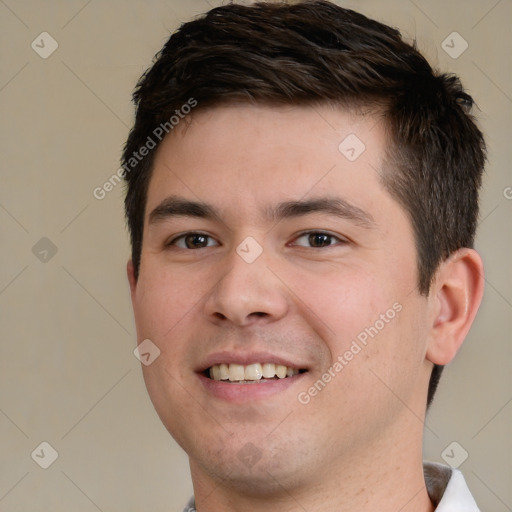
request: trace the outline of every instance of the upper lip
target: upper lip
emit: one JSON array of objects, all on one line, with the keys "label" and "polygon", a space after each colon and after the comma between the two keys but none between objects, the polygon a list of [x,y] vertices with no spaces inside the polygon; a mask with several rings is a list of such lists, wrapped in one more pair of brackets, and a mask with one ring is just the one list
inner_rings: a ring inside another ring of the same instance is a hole
[{"label": "upper lip", "polygon": [[215,365],[218,365],[223,363],[228,364],[250,365],[256,363],[272,363],[281,365],[300,370],[306,370],[308,369],[307,365],[295,362],[285,357],[280,356],[270,352],[258,351],[247,352],[237,351],[221,351],[209,355],[198,367],[196,371],[200,373]]}]

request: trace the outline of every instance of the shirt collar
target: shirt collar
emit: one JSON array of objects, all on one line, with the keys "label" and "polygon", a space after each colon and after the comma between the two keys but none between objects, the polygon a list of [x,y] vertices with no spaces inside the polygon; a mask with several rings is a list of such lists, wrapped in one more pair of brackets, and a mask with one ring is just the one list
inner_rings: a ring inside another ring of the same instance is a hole
[{"label": "shirt collar", "polygon": [[459,470],[448,467],[437,463],[424,462],[424,472],[427,489],[430,498],[436,507],[435,512],[480,512],[478,507],[469,490],[462,474]]}]

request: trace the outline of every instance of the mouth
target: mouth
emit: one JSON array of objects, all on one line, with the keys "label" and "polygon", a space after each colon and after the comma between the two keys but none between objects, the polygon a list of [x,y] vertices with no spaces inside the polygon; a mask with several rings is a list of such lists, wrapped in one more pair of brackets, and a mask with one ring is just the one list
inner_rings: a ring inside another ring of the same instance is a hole
[{"label": "mouth", "polygon": [[299,361],[298,356],[294,356],[294,360],[285,356],[266,351],[258,351],[224,350],[207,356],[195,370],[201,384],[209,395],[225,402],[241,405],[255,402],[271,406],[274,400],[289,400],[288,390],[295,389],[312,369],[305,360]]},{"label": "mouth", "polygon": [[222,363],[211,366],[201,373],[206,377],[214,381],[236,384],[255,384],[268,383],[291,378],[299,374],[306,373],[306,369],[297,368],[280,364],[264,362],[264,363],[257,362],[245,365],[234,363]]}]

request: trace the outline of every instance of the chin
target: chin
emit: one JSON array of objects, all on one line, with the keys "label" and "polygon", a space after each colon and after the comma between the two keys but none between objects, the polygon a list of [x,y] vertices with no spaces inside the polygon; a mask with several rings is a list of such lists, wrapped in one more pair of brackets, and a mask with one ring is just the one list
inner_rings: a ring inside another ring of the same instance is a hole
[{"label": "chin", "polygon": [[[225,487],[237,491],[247,497],[257,498],[270,497],[277,497],[283,494],[288,496],[288,490],[300,484],[297,478],[297,472],[299,468],[288,464],[284,467],[281,463],[276,464],[275,457],[270,456],[262,458],[252,463],[240,459],[236,453],[230,460],[220,464],[213,463],[210,459],[202,461],[201,468],[203,472],[207,472],[219,487]],[[191,459],[191,470],[193,464]]]},{"label": "chin", "polygon": [[213,439],[205,440],[193,446],[185,446],[185,450],[189,454],[192,476],[197,471],[208,474],[211,479],[219,486],[235,489],[246,496],[255,498],[262,497],[277,497],[281,495],[288,495],[288,491],[295,488],[307,486],[311,479],[311,472],[315,472],[316,461],[312,457],[298,449],[304,442],[293,441],[291,436],[287,438],[272,439],[254,436],[235,434],[224,439],[220,436]]}]

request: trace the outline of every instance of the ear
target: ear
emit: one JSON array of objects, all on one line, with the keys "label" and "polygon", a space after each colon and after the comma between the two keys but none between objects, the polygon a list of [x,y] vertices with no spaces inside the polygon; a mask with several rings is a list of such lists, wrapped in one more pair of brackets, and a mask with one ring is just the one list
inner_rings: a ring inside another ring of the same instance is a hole
[{"label": "ear", "polygon": [[133,262],[131,259],[127,262],[127,275],[130,287],[131,294],[132,298],[132,302],[133,301],[136,289],[137,281],[135,274]]},{"label": "ear", "polygon": [[463,342],[471,326],[482,299],[484,286],[483,264],[480,256],[475,250],[464,248],[458,250],[440,265],[430,291],[432,317],[430,335],[426,354],[426,358],[434,364],[445,365],[452,361]]}]

